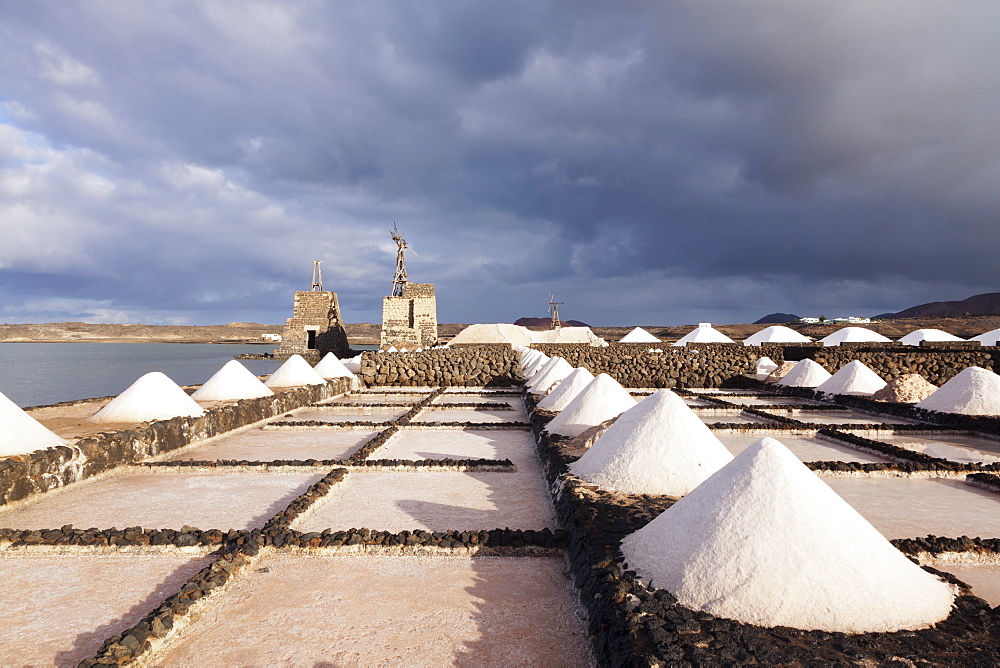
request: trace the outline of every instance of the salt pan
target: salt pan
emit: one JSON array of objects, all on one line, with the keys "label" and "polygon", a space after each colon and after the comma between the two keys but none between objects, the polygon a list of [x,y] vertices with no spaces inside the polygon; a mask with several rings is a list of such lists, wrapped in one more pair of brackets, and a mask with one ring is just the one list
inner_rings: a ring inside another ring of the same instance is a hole
[{"label": "salt pan", "polygon": [[67,443],[29,415],[1,392],[0,394],[0,456],[27,454],[37,450],[63,445]]},{"label": "salt pan", "polygon": [[919,408],[935,411],[971,415],[1000,415],[1000,376],[988,370],[977,367],[969,367],[959,373],[924,400],[916,404]]},{"label": "salt pan", "polygon": [[622,540],[622,551],[630,567],[653,586],[670,591],[683,606],[751,624],[848,633],[888,632],[925,627],[945,619],[951,612],[955,589],[908,560],[868,522],[780,443],[767,437],[749,447],[726,466],[639,531]]},{"label": "salt pan", "polygon": [[570,471],[582,479],[605,489],[636,494],[653,494],[679,497],[685,495],[733,459],[732,455],[705,424],[679,397],[669,390],[659,390],[621,415],[579,460],[570,465]]},{"label": "salt pan", "polygon": [[150,372],[140,377],[128,388],[88,419],[92,422],[102,423],[121,422],[144,422],[156,420],[165,420],[181,416],[195,417],[204,415],[204,410],[182,389],[162,372]]},{"label": "salt pan", "polygon": [[858,360],[854,360],[845,365],[832,376],[817,387],[817,391],[835,395],[848,395],[869,396],[884,388],[887,383],[871,369]]},{"label": "salt pan", "polygon": [[745,339],[742,343],[746,346],[756,345],[758,346],[767,343],[804,343],[811,342],[811,339],[788,327],[779,325],[776,325],[765,328]]},{"label": "salt pan", "polygon": [[795,364],[788,372],[777,381],[777,384],[786,386],[815,388],[830,378],[831,374],[818,364],[810,359],[803,359]]},{"label": "salt pan", "polygon": [[200,401],[231,401],[264,397],[273,395],[272,391],[237,360],[230,360],[203,385],[190,396],[194,399]]},{"label": "salt pan", "polygon": [[588,369],[581,367],[575,369],[554,389],[536,405],[540,408],[557,412],[562,410],[571,403],[573,399],[588,386],[595,378]]},{"label": "salt pan", "polygon": [[265,381],[265,385],[270,388],[279,387],[297,387],[307,385],[323,385],[327,383],[308,363],[304,358],[297,354],[291,356]]},{"label": "salt pan", "polygon": [[595,426],[608,419],[620,415],[637,403],[619,383],[605,373],[595,377],[545,428],[551,433],[569,436],[577,436],[589,427]]}]

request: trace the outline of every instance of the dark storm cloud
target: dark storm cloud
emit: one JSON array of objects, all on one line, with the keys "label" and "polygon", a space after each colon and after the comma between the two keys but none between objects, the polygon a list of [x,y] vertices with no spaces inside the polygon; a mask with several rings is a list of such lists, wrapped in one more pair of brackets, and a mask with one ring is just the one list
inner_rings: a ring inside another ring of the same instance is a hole
[{"label": "dark storm cloud", "polygon": [[961,12],[934,2],[456,3],[13,3],[0,20],[0,159],[0,228],[9,242],[0,251],[1,318],[93,310],[94,317],[173,317],[207,323],[250,311],[284,318],[289,293],[308,279],[309,260],[319,257],[351,320],[376,319],[393,262],[385,228],[398,220],[421,255],[412,259],[412,279],[437,282],[442,320],[502,320],[543,312],[546,292],[557,290],[582,319],[598,323],[745,319],[772,310],[881,311],[993,289],[1000,205],[1000,134],[992,117],[1000,99],[1000,80],[991,73],[1000,48],[992,33],[1000,14],[992,3],[965,3]]}]

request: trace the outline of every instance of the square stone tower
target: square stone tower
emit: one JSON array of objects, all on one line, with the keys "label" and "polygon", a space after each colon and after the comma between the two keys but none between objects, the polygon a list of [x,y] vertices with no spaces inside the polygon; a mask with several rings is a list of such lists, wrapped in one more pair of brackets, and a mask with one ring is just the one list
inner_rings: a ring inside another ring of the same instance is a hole
[{"label": "square stone tower", "polygon": [[402,296],[387,296],[383,300],[383,313],[380,344],[383,349],[393,346],[398,348],[402,346],[411,350],[416,347],[429,347],[435,345],[438,339],[436,312],[436,301],[434,284],[417,284],[408,282],[402,285]]},{"label": "square stone tower", "polygon": [[281,347],[275,353],[276,358],[285,359],[293,354],[298,354],[313,362],[317,361],[329,351],[341,357],[349,352],[349,345],[340,312],[337,294],[333,292],[319,291],[299,291],[294,293],[293,316],[287,320],[282,335]]}]

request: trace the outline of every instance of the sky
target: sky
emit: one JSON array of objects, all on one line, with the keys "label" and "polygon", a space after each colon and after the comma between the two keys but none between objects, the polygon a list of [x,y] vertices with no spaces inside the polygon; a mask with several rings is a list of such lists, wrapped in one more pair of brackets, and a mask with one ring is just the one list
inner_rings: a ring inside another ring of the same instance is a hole
[{"label": "sky", "polygon": [[406,260],[411,281],[436,283],[440,322],[510,322],[522,316],[545,316],[549,292],[556,294],[562,317],[599,325],[747,323],[774,311],[804,315],[870,315],[997,290],[1000,237],[999,6],[995,1],[840,0],[836,2],[677,0],[668,3],[573,0],[396,2],[106,1],[32,3],[0,0],[0,322],[137,322],[156,324],[280,323],[291,315],[292,291],[310,289],[312,260],[323,260],[324,287],[337,292],[347,322],[377,322],[394,274],[395,248],[388,231],[395,221],[416,253]]}]

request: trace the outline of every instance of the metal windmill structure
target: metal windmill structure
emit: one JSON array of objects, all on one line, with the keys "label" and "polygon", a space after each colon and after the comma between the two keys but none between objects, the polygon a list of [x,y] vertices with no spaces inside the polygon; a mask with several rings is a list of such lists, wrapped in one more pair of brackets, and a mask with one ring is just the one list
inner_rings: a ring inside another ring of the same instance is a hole
[{"label": "metal windmill structure", "polygon": [[554,301],[554,295],[549,292],[549,300],[548,304],[550,313],[552,318],[551,323],[552,329],[559,329],[561,326],[558,310],[558,306],[564,304],[564,302],[558,302]]},{"label": "metal windmill structure", "polygon": [[323,261],[317,261],[313,260],[313,269],[311,291],[322,292],[323,288],[321,265]]},{"label": "metal windmill structure", "polygon": [[415,255],[419,255],[411,248],[409,248],[406,241],[394,222],[393,228],[390,231],[391,237],[397,246],[397,259],[391,296],[403,296],[403,287],[408,281],[405,263],[405,251],[408,250]]}]

